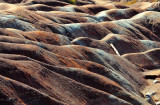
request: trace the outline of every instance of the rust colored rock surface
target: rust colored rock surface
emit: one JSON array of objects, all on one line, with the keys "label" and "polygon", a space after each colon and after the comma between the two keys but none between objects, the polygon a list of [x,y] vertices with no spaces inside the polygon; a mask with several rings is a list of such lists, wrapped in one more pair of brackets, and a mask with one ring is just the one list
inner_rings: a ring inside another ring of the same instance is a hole
[{"label": "rust colored rock surface", "polygon": [[[159,74],[160,64],[160,22],[159,3],[154,3],[142,2],[133,6],[127,6],[120,3],[115,3],[108,0],[97,3],[97,0],[77,0],[76,4],[71,4],[63,0],[0,0],[0,105],[81,105],[149,105],[142,91],[148,84],[145,76],[153,76],[150,74]],[[152,70],[156,69],[156,73]]]}]

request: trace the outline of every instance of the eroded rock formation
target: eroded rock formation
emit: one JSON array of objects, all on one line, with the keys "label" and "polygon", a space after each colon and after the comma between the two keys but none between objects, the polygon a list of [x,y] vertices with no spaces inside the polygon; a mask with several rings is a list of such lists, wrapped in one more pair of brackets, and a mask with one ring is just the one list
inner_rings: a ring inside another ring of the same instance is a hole
[{"label": "eroded rock formation", "polygon": [[94,0],[78,0],[76,5],[68,3],[63,0],[1,0],[0,7],[0,105],[18,105],[22,104],[27,105],[83,105],[145,105],[149,104],[146,100],[142,91],[148,84],[143,72],[152,73],[148,70],[160,69],[160,22],[159,3],[157,2],[152,3],[146,2],[142,2],[133,6],[129,6],[118,3],[112,3],[108,1],[106,4],[100,5]]}]

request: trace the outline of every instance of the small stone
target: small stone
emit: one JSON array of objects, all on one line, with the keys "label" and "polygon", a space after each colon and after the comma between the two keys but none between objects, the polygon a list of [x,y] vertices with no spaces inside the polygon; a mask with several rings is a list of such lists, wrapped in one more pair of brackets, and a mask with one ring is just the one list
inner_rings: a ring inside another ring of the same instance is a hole
[{"label": "small stone", "polygon": [[154,79],[153,84],[160,83],[160,81],[159,80],[155,80]]},{"label": "small stone", "polygon": [[156,102],[156,105],[160,105],[160,102]]}]

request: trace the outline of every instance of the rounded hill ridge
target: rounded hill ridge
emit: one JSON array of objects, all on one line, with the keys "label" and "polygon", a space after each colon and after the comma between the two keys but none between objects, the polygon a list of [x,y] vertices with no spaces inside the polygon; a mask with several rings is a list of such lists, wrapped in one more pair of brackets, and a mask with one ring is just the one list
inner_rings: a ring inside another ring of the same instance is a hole
[{"label": "rounded hill ridge", "polygon": [[160,102],[160,76],[159,72],[160,68],[160,16],[159,1],[120,0],[122,1],[110,0],[0,0],[0,105],[157,105],[156,103]]}]

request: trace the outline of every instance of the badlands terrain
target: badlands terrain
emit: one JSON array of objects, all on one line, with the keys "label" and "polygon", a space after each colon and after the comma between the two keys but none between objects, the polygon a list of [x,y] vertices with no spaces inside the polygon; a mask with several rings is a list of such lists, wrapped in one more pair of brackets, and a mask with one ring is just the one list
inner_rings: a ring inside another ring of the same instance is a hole
[{"label": "badlands terrain", "polygon": [[119,1],[114,0],[110,1],[104,0],[79,0],[75,3],[71,0],[0,0],[0,105],[150,105],[150,104],[154,105],[160,101],[160,49],[160,2],[156,1],[140,1],[136,0],[126,1],[125,0]]}]

